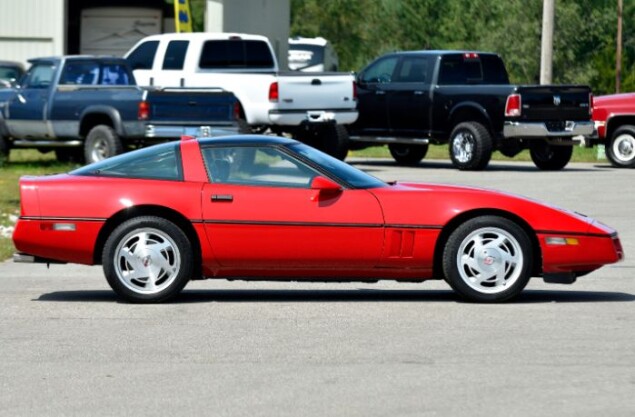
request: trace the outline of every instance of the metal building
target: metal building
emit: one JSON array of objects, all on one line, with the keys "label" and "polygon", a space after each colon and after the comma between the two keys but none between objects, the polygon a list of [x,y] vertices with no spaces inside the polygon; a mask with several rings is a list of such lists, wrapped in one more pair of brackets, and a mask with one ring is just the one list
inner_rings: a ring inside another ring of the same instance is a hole
[{"label": "metal building", "polygon": [[[152,34],[174,31],[174,17],[173,0],[0,0],[0,60],[10,60],[24,62],[33,57],[68,54],[80,54],[121,55],[142,38]],[[205,30],[211,32],[241,32],[265,35],[270,39],[278,56],[281,68],[286,68],[290,13],[290,0],[205,0]]]}]

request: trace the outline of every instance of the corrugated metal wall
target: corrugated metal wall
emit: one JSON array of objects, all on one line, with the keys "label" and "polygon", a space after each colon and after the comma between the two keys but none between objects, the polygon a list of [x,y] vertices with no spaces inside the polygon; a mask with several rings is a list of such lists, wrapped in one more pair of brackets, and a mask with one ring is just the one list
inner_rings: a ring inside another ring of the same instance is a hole
[{"label": "corrugated metal wall", "polygon": [[25,63],[27,59],[41,56],[60,55],[65,52],[65,0],[0,0],[0,60],[11,60]]}]

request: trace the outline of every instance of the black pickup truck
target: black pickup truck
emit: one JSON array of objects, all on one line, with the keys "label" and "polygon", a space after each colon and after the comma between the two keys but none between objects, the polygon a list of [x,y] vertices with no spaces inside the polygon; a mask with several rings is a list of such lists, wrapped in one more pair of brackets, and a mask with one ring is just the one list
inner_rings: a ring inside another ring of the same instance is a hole
[{"label": "black pickup truck", "polygon": [[143,89],[137,86],[132,71],[124,59],[112,57],[73,56],[33,58],[30,68],[19,83],[12,88],[0,89],[0,162],[9,155],[11,148],[34,148],[44,152],[54,150],[59,160],[82,162],[94,162],[122,152],[131,147],[136,147],[158,141],[177,138],[182,135],[215,136],[238,132],[237,115],[237,101],[233,93],[216,88],[171,88],[167,89],[153,88]]},{"label": "black pickup truck", "polygon": [[529,149],[533,161],[538,168],[545,170],[556,170],[564,168],[571,158],[573,145],[593,131],[591,90],[588,86],[565,85],[510,86],[507,72],[501,57],[493,53],[458,51],[409,51],[388,54],[377,59],[357,75],[359,119],[349,129],[352,149],[379,144],[388,144],[391,154],[399,164],[416,165],[425,157],[429,144],[449,144],[449,155],[455,167],[462,170],[480,170],[487,167],[493,151],[497,150],[511,158],[524,149]]}]

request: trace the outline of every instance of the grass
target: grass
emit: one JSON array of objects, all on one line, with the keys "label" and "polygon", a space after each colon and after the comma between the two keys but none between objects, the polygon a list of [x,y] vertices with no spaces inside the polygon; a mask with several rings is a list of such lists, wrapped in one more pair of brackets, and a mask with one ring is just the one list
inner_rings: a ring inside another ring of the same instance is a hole
[{"label": "grass", "polygon": [[[14,225],[15,219],[19,214],[19,194],[18,181],[20,176],[27,175],[44,175],[69,171],[77,165],[57,162],[53,153],[42,154],[35,150],[13,150],[10,159],[0,167],[0,232],[5,228],[10,228]],[[376,158],[391,158],[387,146],[379,146],[351,152],[349,156],[353,157]],[[597,148],[590,149],[575,147],[572,162],[597,162]],[[11,238],[0,233],[0,261],[9,258],[15,250]],[[425,159],[438,159],[449,160],[447,145],[431,145]],[[531,161],[528,151],[524,151],[512,159],[506,157],[495,151],[492,160]]]},{"label": "grass", "polygon": [[[388,158],[392,159],[387,146],[375,146],[360,150],[349,152],[349,157],[376,158]],[[571,162],[598,162],[597,156],[598,152],[598,148],[586,148],[575,146]],[[430,145],[426,154],[425,159],[432,159],[449,160],[448,145]],[[525,150],[513,158],[509,158],[503,155],[499,152],[495,152],[492,156],[492,160],[499,161],[532,161],[528,150]]]},{"label": "grass", "polygon": [[[0,227],[0,231],[10,228],[14,225],[14,220],[19,214],[20,205],[19,200],[19,186],[18,181],[20,176],[27,175],[42,175],[65,172],[77,167],[73,164],[61,163],[56,160],[53,152],[43,154],[35,150],[12,150],[10,159],[0,166]],[[0,232],[0,261],[9,258],[15,250],[11,239]]]}]

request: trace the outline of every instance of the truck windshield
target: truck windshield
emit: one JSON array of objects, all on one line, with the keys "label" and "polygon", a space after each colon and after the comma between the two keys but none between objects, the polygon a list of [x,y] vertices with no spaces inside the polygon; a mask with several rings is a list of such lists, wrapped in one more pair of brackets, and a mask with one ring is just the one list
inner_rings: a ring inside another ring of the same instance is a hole
[{"label": "truck windshield", "polygon": [[302,143],[295,143],[287,146],[289,149],[312,162],[326,171],[331,173],[354,188],[361,189],[377,188],[387,186],[387,184],[379,179],[353,167],[350,165],[328,155]]}]

